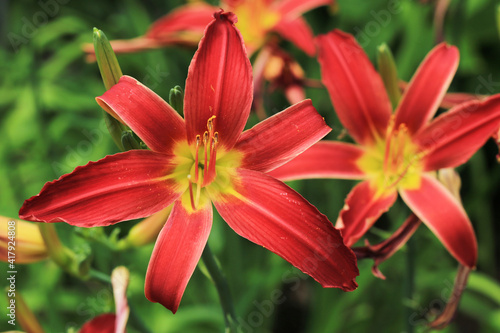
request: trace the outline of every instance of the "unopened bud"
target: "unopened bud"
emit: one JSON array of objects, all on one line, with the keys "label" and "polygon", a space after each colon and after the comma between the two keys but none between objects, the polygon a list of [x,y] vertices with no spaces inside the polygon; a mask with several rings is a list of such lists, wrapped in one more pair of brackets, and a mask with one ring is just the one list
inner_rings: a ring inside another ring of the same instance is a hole
[{"label": "unopened bud", "polygon": [[117,83],[122,75],[123,75],[115,54],[105,34],[100,30],[94,27],[93,32],[94,47],[98,65],[106,90],[109,90],[113,85]]},{"label": "unopened bud", "polygon": [[[94,27],[93,32],[93,39],[96,58],[102,79],[106,90],[108,90],[119,81],[120,77],[123,75],[115,54],[105,34],[100,30]],[[125,150],[121,142],[121,134],[127,127],[118,120],[111,116],[109,113],[105,112],[104,116],[107,128],[114,142],[121,151]]]},{"label": "unopened bud", "polygon": [[457,200],[461,202],[460,192],[461,184],[461,179],[457,172],[456,172],[454,168],[444,168],[439,170],[437,175],[439,180]]},{"label": "unopened bud", "polygon": [[6,262],[11,262],[18,264],[22,264],[35,262],[46,259],[48,255],[47,249],[44,242],[37,225],[31,222],[0,216],[0,260]]},{"label": "unopened bud", "polygon": [[177,85],[178,86],[176,86],[170,90],[169,97],[169,104],[181,115],[183,115],[183,103],[184,95],[183,91],[181,87]]},{"label": "unopened bud", "polygon": [[133,132],[129,130],[123,132],[121,138],[121,142],[125,151],[135,149],[142,149],[141,145],[140,144],[134,136]]},{"label": "unopened bud", "polygon": [[132,227],[124,241],[128,244],[136,247],[151,243],[155,241],[159,233],[165,224],[170,214],[172,207],[171,205],[154,214],[149,217],[138,223],[133,227]]},{"label": "unopened bud", "polygon": [[394,110],[397,106],[401,97],[401,94],[398,83],[399,79],[398,78],[397,70],[393,56],[391,51],[388,46],[384,43],[378,47],[378,52],[377,56],[378,64],[379,71],[392,104]]}]

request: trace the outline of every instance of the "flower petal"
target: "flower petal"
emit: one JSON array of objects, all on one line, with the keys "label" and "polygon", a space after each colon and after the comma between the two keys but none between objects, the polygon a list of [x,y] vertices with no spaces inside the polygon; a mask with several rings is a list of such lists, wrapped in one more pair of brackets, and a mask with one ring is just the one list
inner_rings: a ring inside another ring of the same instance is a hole
[{"label": "flower petal", "polygon": [[154,22],[145,35],[145,37],[162,41],[168,41],[181,35],[192,36],[198,36],[198,42],[201,37],[206,27],[213,19],[213,13],[220,9],[202,2],[198,3],[188,4],[177,8],[168,14]]},{"label": "flower petal", "polygon": [[377,189],[371,186],[370,181],[363,181],[354,187],[346,199],[345,204],[340,213],[335,227],[341,230],[345,242],[347,246],[353,246],[368,230],[378,219],[381,215],[389,209],[397,199],[397,191],[388,191],[382,194],[377,194]]},{"label": "flower petal", "polygon": [[316,52],[316,48],[314,42],[313,32],[307,22],[301,17],[298,17],[294,19],[288,19],[282,20],[272,29],[278,32],[281,36],[290,41],[310,56],[313,56]]},{"label": "flower petal", "polygon": [[236,19],[233,13],[214,13],[215,19],[207,28],[204,37],[201,41],[198,50],[194,56],[190,65],[186,84],[184,104],[184,112],[187,125],[188,142],[193,143],[198,135],[202,137],[207,128],[207,120],[215,115],[214,127],[216,132],[219,132],[219,143],[228,150],[232,148],[245,126],[251,108],[253,88],[251,67],[240,33],[234,26]]},{"label": "flower petal", "polygon": [[336,0],[306,0],[308,1],[300,0],[283,0],[281,1],[275,1],[275,8],[281,15],[286,16],[290,18],[294,18],[300,16],[304,13],[316,8],[322,6],[332,5]]},{"label": "flower petal", "polygon": [[425,153],[425,170],[435,170],[448,167],[455,167],[467,161],[488,139],[500,126],[500,95],[496,95],[483,101],[474,101],[462,104],[441,115],[420,131],[415,134],[414,142],[418,144]]},{"label": "flower petal", "polygon": [[347,291],[353,290],[358,286],[354,280],[358,273],[355,256],[349,248],[345,246],[339,232],[332,225],[324,215],[297,193],[280,181],[259,172],[243,169],[238,169],[238,178],[232,192],[220,193],[210,193],[214,205],[223,218],[235,232],[255,243],[261,245],[282,257],[305,273],[310,275],[324,287],[337,287]]},{"label": "flower petal", "polygon": [[327,141],[320,141],[312,146],[294,159],[278,168],[269,172],[268,174],[283,181],[302,179],[329,178],[344,179],[360,179],[365,176],[364,172],[360,170],[356,162],[364,154],[364,150],[356,145],[341,142]]},{"label": "flower petal", "polygon": [[176,312],[188,282],[194,271],[207,242],[212,224],[212,208],[210,202],[194,211],[185,208],[180,199],[174,205],[172,212],[166,224],[159,235],[150,260],[146,277],[145,292],[147,298],[152,302],[159,302],[174,313]]},{"label": "flower petal", "polygon": [[459,53],[456,47],[442,43],[434,48],[427,56],[421,64],[409,84],[402,97],[395,114],[396,115],[395,124],[397,129],[400,124],[405,123],[410,133],[415,133],[433,117],[439,106],[450,84],[458,66],[459,58]]},{"label": "flower petal", "polygon": [[432,176],[423,174],[421,186],[418,190],[400,190],[401,196],[406,203],[413,211],[431,230],[439,239],[452,255],[462,264],[470,268],[474,268],[477,260],[477,243],[474,231],[467,215],[463,208],[453,195],[437,180]]},{"label": "flower petal", "polygon": [[44,222],[66,222],[72,225],[84,227],[104,226],[125,220],[134,219],[151,215],[164,208],[180,196],[185,189],[180,187],[168,176],[173,170],[175,166],[172,162],[172,157],[147,150],[134,150],[126,152],[108,156],[96,162],[91,162],[84,166],[78,167],[72,172],[44,185],[39,194],[25,201],[19,213],[21,219]]},{"label": "flower petal", "polygon": [[115,327],[116,315],[111,313],[106,313],[93,318],[85,323],[80,329],[79,333],[108,333],[115,332]]},{"label": "flower petal", "polygon": [[133,78],[128,76],[122,76],[118,83],[101,96],[96,98],[99,105],[106,111],[129,126],[144,142],[148,147],[157,152],[170,153],[176,141],[186,140],[185,123],[181,116],[167,103],[160,97],[151,90]]},{"label": "flower petal", "polygon": [[355,40],[353,36],[340,31],[336,30],[325,35],[318,36],[317,40],[319,48],[319,61],[321,68],[323,82],[327,88],[339,119],[355,140],[360,144],[372,143],[376,136],[383,137],[392,112],[392,108],[382,80],[363,50]]},{"label": "flower petal", "polygon": [[289,161],[304,151],[332,130],[326,125],[324,120],[317,112],[310,100],[304,100],[271,117],[266,119],[242,134],[235,147],[236,150],[240,150],[244,155],[241,167],[259,171],[266,172],[275,168]]}]

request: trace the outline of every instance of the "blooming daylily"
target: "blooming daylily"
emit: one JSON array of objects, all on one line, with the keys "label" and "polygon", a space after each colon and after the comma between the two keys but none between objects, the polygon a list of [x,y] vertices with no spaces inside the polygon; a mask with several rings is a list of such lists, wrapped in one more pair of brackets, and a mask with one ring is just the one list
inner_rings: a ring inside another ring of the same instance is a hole
[{"label": "blooming daylily", "polygon": [[394,113],[380,77],[361,48],[352,36],[339,31],[335,31],[317,38],[323,81],[328,90],[339,119],[357,144],[334,142],[320,142],[291,162],[273,171],[271,175],[284,180],[304,178],[324,178],[364,179],[349,194],[337,222],[347,245],[352,246],[396,200],[398,192],[409,207],[435,234],[458,261],[468,267],[475,267],[477,255],[477,244],[472,226],[461,204],[435,177],[434,171],[442,168],[455,167],[467,161],[486,141],[500,125],[500,96],[494,96],[481,101],[472,101],[457,106],[432,120],[458,66],[459,54],[455,47],[444,44],[437,45],[422,63],[404,93]]},{"label": "blooming daylily", "polygon": [[[118,40],[110,42],[116,53],[128,53],[164,47],[170,45],[186,44],[195,46],[201,37],[207,24],[211,21],[212,13],[221,8],[235,13],[239,18],[237,25],[242,34],[249,55],[263,46],[270,32],[276,32],[311,56],[315,53],[312,30],[307,23],[301,16],[305,12],[324,5],[333,5],[334,0],[225,0],[221,0],[219,6],[213,6],[201,1],[181,6],[155,22],[143,36],[128,40]],[[90,44],[83,48],[93,58],[93,48]]]},{"label": "blooming daylily", "polygon": [[249,114],[252,100],[252,71],[240,34],[234,26],[235,15],[220,11],[209,25],[189,68],[184,97],[184,119],[160,97],[131,77],[125,76],[96,101],[108,112],[125,123],[140,137],[151,150],[133,150],[109,156],[81,167],[55,181],[46,184],[38,195],[26,200],[19,214],[30,221],[64,222],[83,227],[103,226],[153,214],[173,203],[172,211],[156,242],[147,272],[145,291],[149,300],[160,303],[175,312],[207,241],[212,223],[212,203],[229,226],[240,235],[276,253],[327,287],[338,287],[348,291],[356,288],[355,278],[358,274],[355,256],[344,244],[339,232],[318,210],[285,184],[265,174],[299,155],[331,130],[308,100],[296,104],[242,133]]}]

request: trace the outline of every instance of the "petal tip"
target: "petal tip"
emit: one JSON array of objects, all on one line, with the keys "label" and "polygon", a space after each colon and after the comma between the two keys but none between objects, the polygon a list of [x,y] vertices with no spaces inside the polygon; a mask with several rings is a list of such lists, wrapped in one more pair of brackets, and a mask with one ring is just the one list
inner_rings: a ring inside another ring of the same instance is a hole
[{"label": "petal tip", "polygon": [[232,23],[232,24],[236,24],[238,21],[238,19],[235,13],[231,12],[225,12],[221,7],[221,9],[213,14],[213,16],[216,20],[223,19],[224,19]]}]

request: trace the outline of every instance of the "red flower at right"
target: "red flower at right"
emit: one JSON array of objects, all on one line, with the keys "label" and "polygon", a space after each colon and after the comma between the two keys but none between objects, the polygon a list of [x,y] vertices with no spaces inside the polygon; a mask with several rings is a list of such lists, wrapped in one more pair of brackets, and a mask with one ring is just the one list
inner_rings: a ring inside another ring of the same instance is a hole
[{"label": "red flower at right", "polygon": [[410,82],[394,112],[381,78],[353,36],[337,30],[317,38],[323,82],[327,88],[339,119],[356,144],[323,141],[314,145],[301,155],[270,173],[275,177],[285,180],[312,178],[328,178],[361,179],[348,196],[337,220],[337,228],[341,229],[346,245],[351,246],[362,237],[381,215],[393,205],[399,193],[403,200],[440,240],[452,255],[462,264],[471,268],[475,267],[477,258],[477,243],[471,223],[460,202],[436,179],[435,171],[442,168],[456,167],[466,162],[493,134],[500,127],[500,94],[483,100],[463,103],[434,118],[436,112],[458,67],[459,53],[457,48],[443,43],[436,46],[423,61]]}]

